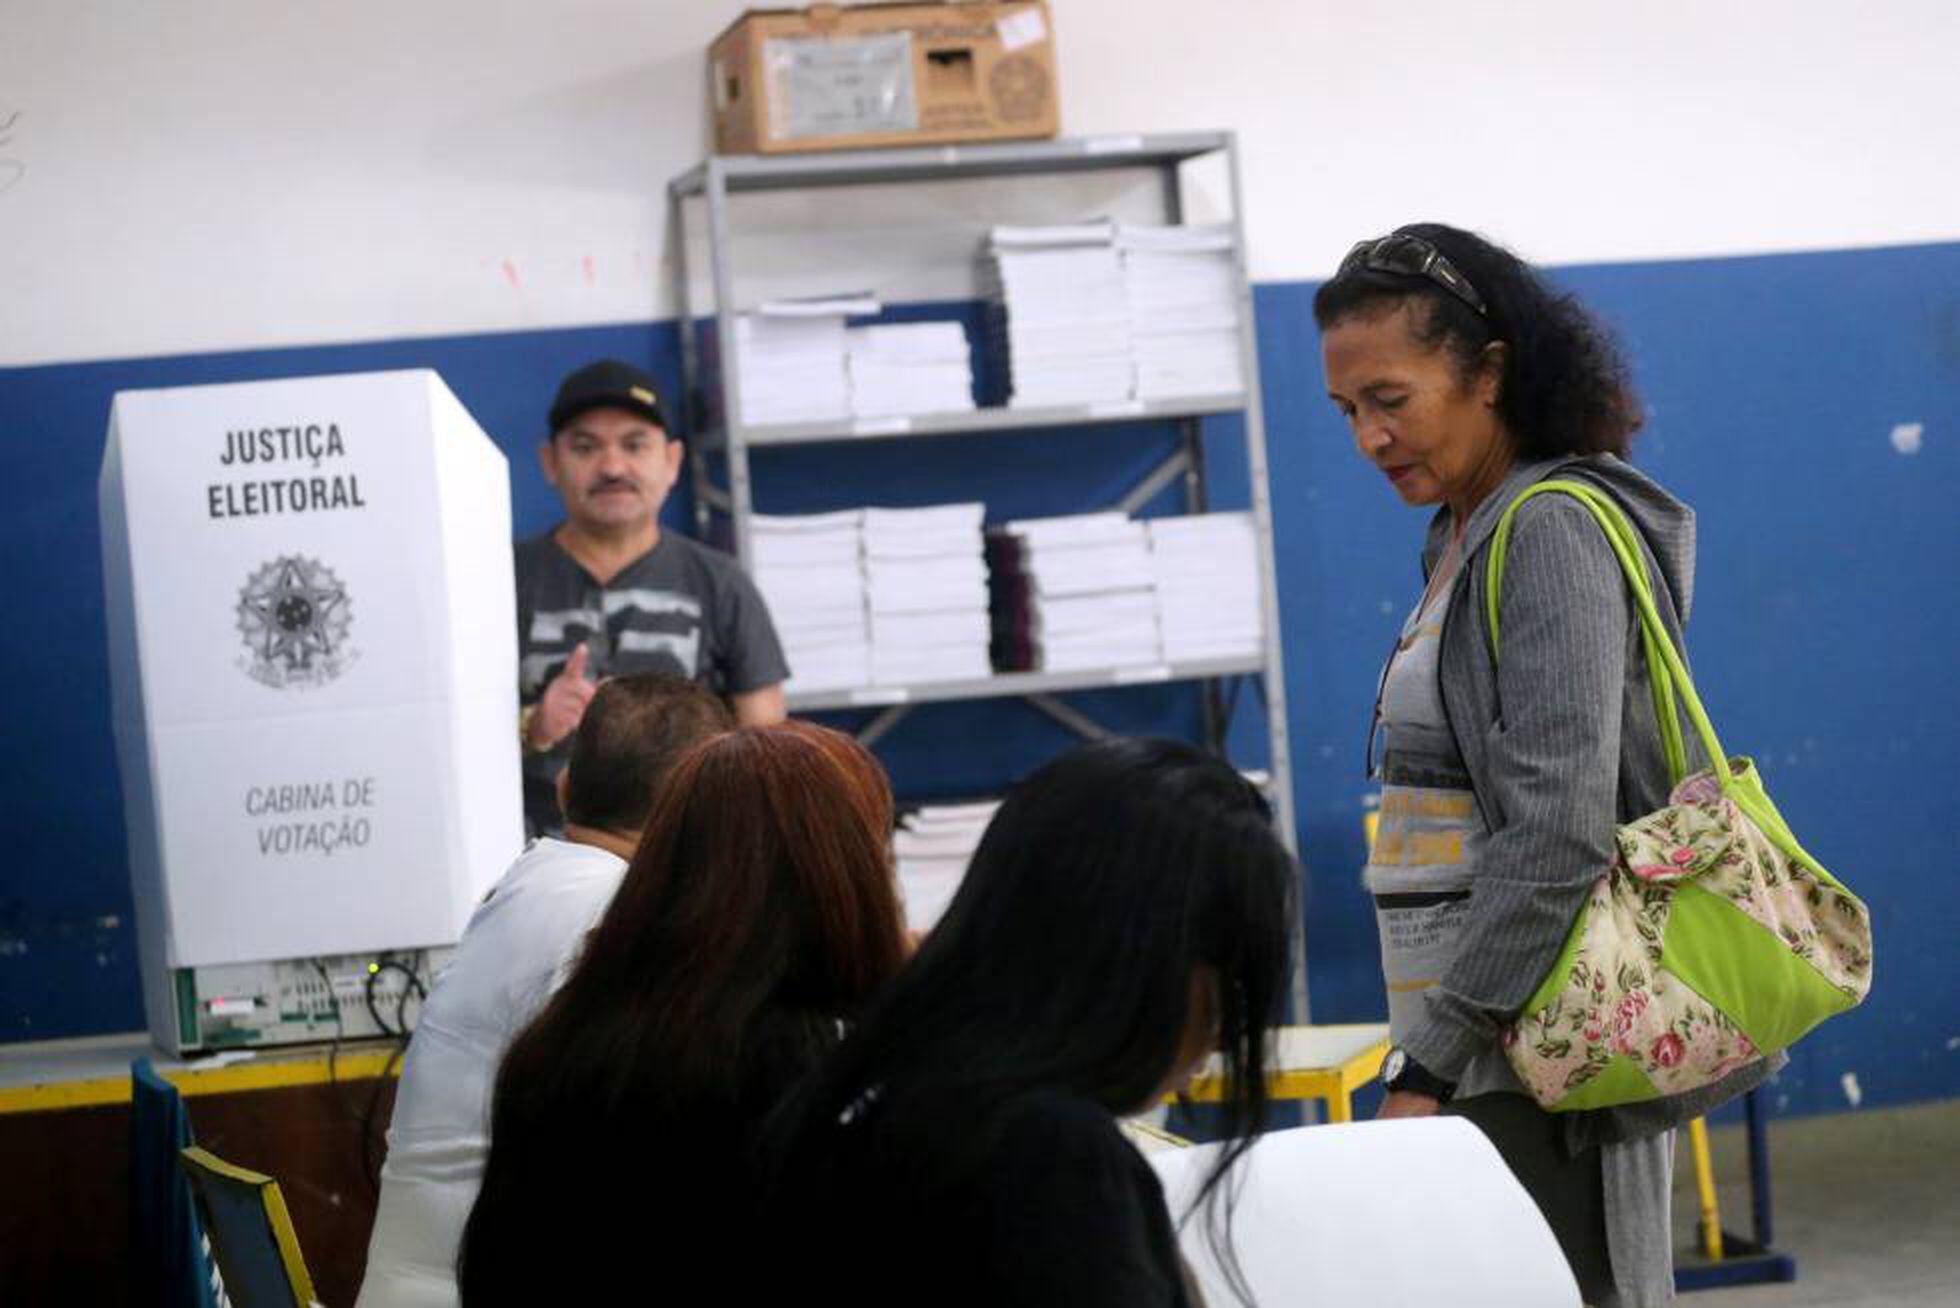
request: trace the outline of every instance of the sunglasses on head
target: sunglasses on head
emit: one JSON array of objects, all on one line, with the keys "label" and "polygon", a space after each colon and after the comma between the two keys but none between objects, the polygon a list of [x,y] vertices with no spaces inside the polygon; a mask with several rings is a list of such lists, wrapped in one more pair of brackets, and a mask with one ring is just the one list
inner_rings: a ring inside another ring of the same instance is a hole
[{"label": "sunglasses on head", "polygon": [[1337,276],[1360,269],[1428,279],[1456,296],[1481,316],[1489,317],[1484,300],[1469,281],[1433,243],[1419,236],[1404,234],[1393,234],[1357,243],[1342,261]]}]

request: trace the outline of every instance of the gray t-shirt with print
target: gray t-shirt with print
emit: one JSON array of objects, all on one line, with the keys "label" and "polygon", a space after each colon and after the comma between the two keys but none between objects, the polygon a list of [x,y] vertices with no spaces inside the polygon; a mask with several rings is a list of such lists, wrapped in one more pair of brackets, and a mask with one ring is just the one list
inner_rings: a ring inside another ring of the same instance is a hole
[{"label": "gray t-shirt with print", "polygon": [[[610,676],[658,671],[694,680],[721,695],[735,695],[782,683],[790,673],[778,637],[760,592],[731,556],[669,531],[662,531],[655,546],[602,586],[546,532],[515,547],[520,704],[534,704],[580,643],[588,647],[587,676],[595,681]],[[549,752],[524,755],[525,818],[532,834],[556,830],[561,822],[553,786],[569,752],[568,740]]]}]

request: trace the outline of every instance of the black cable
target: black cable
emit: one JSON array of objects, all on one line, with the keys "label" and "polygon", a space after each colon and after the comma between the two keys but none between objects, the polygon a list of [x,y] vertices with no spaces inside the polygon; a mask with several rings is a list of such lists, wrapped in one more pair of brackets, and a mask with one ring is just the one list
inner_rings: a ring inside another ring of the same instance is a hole
[{"label": "black cable", "polygon": [[[397,1041],[378,1076],[359,1120],[363,1173],[372,1192],[378,1196],[380,1187],[380,1171],[385,1158],[385,1134],[379,1130],[380,1105],[398,1065],[405,1056],[412,1032],[406,1016],[411,995],[420,1003],[426,1002],[426,988],[415,968],[395,959],[384,959],[371,966],[364,987],[364,999],[377,1030]],[[395,1019],[392,1027],[382,1018],[375,999],[375,986],[382,974],[390,970],[402,972],[404,979],[395,1008]]]},{"label": "black cable", "polygon": [[[405,1040],[411,1032],[406,1023],[406,1001],[412,992],[418,1001],[426,1000],[426,990],[416,971],[408,965],[396,959],[383,959],[370,966],[364,989],[366,1005],[370,1016],[378,1032],[384,1035]],[[375,1000],[375,987],[383,973],[391,970],[401,972],[405,979],[394,1025],[390,1025],[381,1015]]]},{"label": "black cable", "polygon": [[345,1035],[344,1021],[337,994],[323,959],[316,958],[311,961],[314,969],[320,976],[335,1023],[335,1034],[328,1050],[328,1084],[338,1095],[337,1060],[338,1051]]},{"label": "black cable", "polygon": [[[335,1020],[336,1031],[328,1052],[328,1080],[330,1091],[351,1123],[358,1129],[363,1161],[363,1172],[372,1193],[378,1195],[379,1185],[378,1170],[370,1162],[368,1141],[374,1107],[371,1101],[366,1108],[359,1107],[350,1099],[347,1086],[338,1079],[337,1059],[346,1037],[344,1013],[330,974],[323,960],[315,959],[313,965],[326,989],[329,1004]],[[369,992],[369,1005],[371,1016],[375,1012]]]},{"label": "black cable", "polygon": [[[382,960],[377,966],[381,971],[392,970],[400,971],[404,975],[405,981],[404,998],[409,991],[413,992],[418,1001],[426,1000],[426,989],[417,969],[424,965],[420,954],[418,953],[415,967],[395,959]],[[399,1028],[405,1018],[398,1012],[397,1023]]]},{"label": "black cable", "polygon": [[383,969],[384,964],[374,964],[369,967],[363,986],[365,1007],[376,1030],[380,1035],[393,1036],[398,1034],[397,1030],[389,1026],[381,1015],[376,1003],[375,988]]},{"label": "black cable", "polygon": [[328,1051],[328,1082],[350,1121],[358,1124],[361,1120],[361,1112],[347,1097],[345,1085],[338,1078],[337,1060],[346,1040],[344,1011],[331,977],[323,960],[315,959],[313,965],[325,987],[336,1030]]},{"label": "black cable", "polygon": [[[376,1160],[373,1139],[375,1118],[378,1111],[379,1095],[393,1064],[395,1052],[391,1051],[390,1057],[366,1098],[365,1106],[357,1116],[358,1133],[357,1137],[363,1178],[370,1193],[378,1197],[380,1188],[380,1165]],[[363,997],[366,1010],[377,1033],[391,1037],[398,1034],[382,1016],[376,1001],[375,989],[382,972],[381,964],[370,964],[363,985]]]}]

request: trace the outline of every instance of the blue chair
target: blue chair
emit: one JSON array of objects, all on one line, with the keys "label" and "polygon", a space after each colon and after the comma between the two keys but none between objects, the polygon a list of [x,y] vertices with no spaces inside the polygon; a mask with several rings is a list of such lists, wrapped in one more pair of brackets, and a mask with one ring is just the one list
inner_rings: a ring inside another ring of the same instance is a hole
[{"label": "blue chair", "polygon": [[194,1145],[183,1149],[179,1156],[192,1185],[199,1212],[211,1234],[213,1252],[223,1275],[225,1289],[235,1308],[319,1308],[296,1235],[277,1183],[271,1177],[230,1164]]},{"label": "blue chair", "polygon": [[217,1308],[214,1273],[188,1179],[179,1166],[179,1151],[193,1142],[189,1120],[179,1091],[156,1072],[147,1056],[131,1063],[132,1091],[130,1119],[130,1207],[132,1302],[150,1308]]}]

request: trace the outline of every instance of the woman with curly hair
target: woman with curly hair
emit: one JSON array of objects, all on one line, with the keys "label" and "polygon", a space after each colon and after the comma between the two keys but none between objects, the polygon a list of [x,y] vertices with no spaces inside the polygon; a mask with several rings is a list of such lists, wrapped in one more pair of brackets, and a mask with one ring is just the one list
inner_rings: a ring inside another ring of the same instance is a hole
[{"label": "woman with curly hair", "polygon": [[1500,1037],[1551,967],[1592,886],[1612,858],[1616,825],[1663,805],[1670,785],[1632,606],[1616,555],[1584,506],[1565,495],[1537,495],[1514,518],[1501,594],[1502,662],[1492,660],[1480,582],[1496,521],[1524,487],[1553,476],[1581,480],[1611,495],[1636,528],[1660,613],[1677,642],[1692,598],[1693,512],[1625,460],[1643,414],[1611,335],[1571,296],[1557,292],[1509,251],[1453,226],[1416,224],[1356,245],[1314,299],[1329,395],[1350,424],[1357,448],[1408,505],[1434,508],[1422,561],[1425,583],[1382,674],[1369,754],[1381,734],[1382,818],[1365,879],[1376,905],[1394,1046],[1384,1066],[1384,1118],[1458,1112],[1485,1130],[1546,1215],[1590,1304],[1650,1305],[1672,1301],[1669,1211],[1673,1127],[1763,1079],[1761,1062],[1702,1092],[1623,1108],[1553,1115],[1541,1110],[1510,1071]]}]

